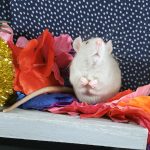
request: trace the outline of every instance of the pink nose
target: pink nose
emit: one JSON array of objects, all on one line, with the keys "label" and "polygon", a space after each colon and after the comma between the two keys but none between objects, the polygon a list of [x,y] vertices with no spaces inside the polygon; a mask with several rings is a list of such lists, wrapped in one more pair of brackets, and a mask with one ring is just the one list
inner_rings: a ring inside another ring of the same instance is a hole
[{"label": "pink nose", "polygon": [[97,40],[96,43],[96,45],[101,45],[101,40]]}]

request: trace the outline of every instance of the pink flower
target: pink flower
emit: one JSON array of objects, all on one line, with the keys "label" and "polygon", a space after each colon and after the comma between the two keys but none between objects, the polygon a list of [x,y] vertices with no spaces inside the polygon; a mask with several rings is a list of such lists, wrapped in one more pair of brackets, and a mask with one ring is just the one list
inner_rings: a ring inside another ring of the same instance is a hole
[{"label": "pink flower", "polygon": [[25,37],[21,36],[22,37],[19,37],[16,43],[16,46],[22,48],[24,48],[27,44],[29,42]]},{"label": "pink flower", "polygon": [[61,34],[60,36],[56,37],[54,37],[55,45],[54,44],[55,50],[55,60],[59,68],[63,68],[68,67],[68,66],[72,60],[73,58],[74,57],[70,54],[68,53],[71,51],[72,47],[72,38],[67,34]]},{"label": "pink flower", "polygon": [[0,32],[0,39],[1,37],[4,41],[8,42],[9,41],[13,41],[13,31],[11,27],[8,27],[10,26],[6,23],[3,23],[4,26],[8,26],[6,27],[1,28],[10,32],[10,33],[5,32],[1,31]]},{"label": "pink flower", "polygon": [[[2,31],[0,33],[0,39],[1,37],[4,41],[8,42],[10,42],[14,43],[13,40],[13,36],[14,34],[12,29],[7,23],[3,23],[4,27],[2,29],[9,31],[11,33],[9,33]],[[22,37],[19,37],[16,43],[16,46],[22,48],[24,48],[28,42],[28,41],[25,37],[21,36]]]},{"label": "pink flower", "polygon": [[60,36],[56,37],[54,37],[55,45],[55,54],[56,56],[61,54],[63,52],[68,52],[66,53],[70,52],[71,48],[72,50],[72,45],[71,45],[73,40],[72,39],[68,34],[61,34]]}]

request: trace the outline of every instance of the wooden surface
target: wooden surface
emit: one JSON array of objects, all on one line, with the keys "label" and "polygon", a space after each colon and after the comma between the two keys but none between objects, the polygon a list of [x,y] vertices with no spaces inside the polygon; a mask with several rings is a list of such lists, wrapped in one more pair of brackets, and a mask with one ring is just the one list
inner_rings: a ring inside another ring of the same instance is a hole
[{"label": "wooden surface", "polygon": [[34,111],[29,111],[17,109],[9,113],[4,113],[0,112],[0,137],[14,138],[21,139],[35,140],[44,141],[50,141],[57,142],[72,143],[103,146],[112,147],[125,148],[138,149],[145,150],[146,146],[148,130],[134,124],[117,123],[106,119],[92,119],[94,118],[86,119],[81,119],[76,116],[61,115],[44,112]]}]

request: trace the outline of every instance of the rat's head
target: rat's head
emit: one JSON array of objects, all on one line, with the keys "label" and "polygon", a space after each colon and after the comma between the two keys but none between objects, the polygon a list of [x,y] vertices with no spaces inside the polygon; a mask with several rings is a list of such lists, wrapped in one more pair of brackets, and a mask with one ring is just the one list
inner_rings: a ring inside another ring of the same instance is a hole
[{"label": "rat's head", "polygon": [[92,56],[94,55],[98,55],[100,57],[106,55],[111,54],[113,48],[112,47],[112,42],[111,40],[106,43],[102,40],[104,39],[98,38],[92,38],[86,41],[82,41],[81,37],[77,37],[74,41],[73,43],[73,47],[76,52],[79,53],[77,52],[84,53],[86,55]]}]

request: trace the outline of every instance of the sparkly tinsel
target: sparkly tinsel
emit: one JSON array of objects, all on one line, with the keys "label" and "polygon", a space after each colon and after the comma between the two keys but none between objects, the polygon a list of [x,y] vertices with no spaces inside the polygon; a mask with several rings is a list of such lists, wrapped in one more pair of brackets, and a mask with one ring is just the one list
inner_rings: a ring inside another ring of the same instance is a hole
[{"label": "sparkly tinsel", "polygon": [[1,39],[0,40],[0,106],[3,107],[8,99],[8,98],[12,93],[13,95],[13,73],[12,58],[12,54],[10,49],[6,43],[6,42]]}]

